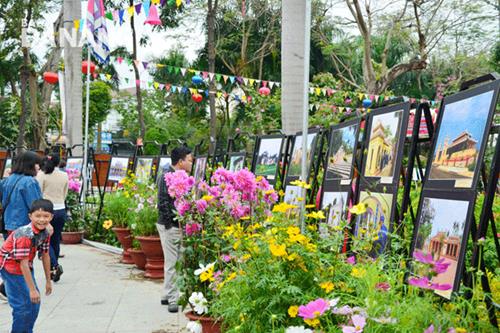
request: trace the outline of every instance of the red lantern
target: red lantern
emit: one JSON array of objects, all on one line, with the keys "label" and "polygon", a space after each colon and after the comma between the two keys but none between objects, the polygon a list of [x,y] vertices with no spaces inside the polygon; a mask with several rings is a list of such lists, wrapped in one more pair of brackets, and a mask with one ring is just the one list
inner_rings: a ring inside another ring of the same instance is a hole
[{"label": "red lantern", "polygon": [[58,74],[53,72],[45,72],[44,71],[43,76],[44,81],[50,84],[56,84],[58,81]]},{"label": "red lantern", "polygon": [[264,86],[259,89],[259,94],[263,96],[267,96],[269,95],[271,91],[268,87]]},{"label": "red lantern", "polygon": [[[83,61],[82,64],[82,72],[83,74],[87,74],[88,70],[88,63],[87,61]],[[90,73],[93,74],[95,72],[96,66],[93,62],[90,62]]]},{"label": "red lantern", "polygon": [[194,102],[199,103],[203,100],[203,98],[201,94],[196,93],[191,96],[193,97],[191,97]]}]

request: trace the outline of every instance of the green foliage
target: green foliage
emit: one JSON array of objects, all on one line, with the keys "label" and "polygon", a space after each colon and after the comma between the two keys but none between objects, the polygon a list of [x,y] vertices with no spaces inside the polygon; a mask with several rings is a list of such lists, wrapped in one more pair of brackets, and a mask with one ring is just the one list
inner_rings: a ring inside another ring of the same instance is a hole
[{"label": "green foliage", "polygon": [[[99,123],[105,120],[111,108],[111,89],[109,85],[101,81],[93,81],[90,85],[90,94],[89,117],[89,128],[93,127]],[[85,109],[86,93],[86,89],[83,89],[83,107],[82,112],[83,122],[85,122]]]},{"label": "green foliage", "polygon": [[1,146],[6,147],[15,145],[16,140],[18,133],[18,124],[21,106],[18,98],[14,96],[10,96],[12,97],[2,98],[0,96],[0,139],[2,142]]}]

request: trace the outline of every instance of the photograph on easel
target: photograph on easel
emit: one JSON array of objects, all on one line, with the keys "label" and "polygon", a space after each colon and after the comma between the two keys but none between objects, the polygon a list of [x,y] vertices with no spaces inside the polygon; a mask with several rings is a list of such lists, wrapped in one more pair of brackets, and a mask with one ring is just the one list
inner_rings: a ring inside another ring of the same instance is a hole
[{"label": "photograph on easel", "polygon": [[397,110],[397,111],[374,115],[371,121],[371,128],[368,139],[368,145],[364,177],[372,177],[391,178],[388,182],[392,183],[394,177],[398,148],[401,143],[399,142],[401,134],[404,110]]},{"label": "photograph on easel", "polygon": [[276,176],[278,170],[281,153],[283,138],[281,137],[267,138],[265,137],[260,139],[259,149],[257,154],[255,168],[255,175],[265,177],[269,180],[274,180]]},{"label": "photograph on easel", "polygon": [[150,181],[152,173],[152,169],[154,160],[152,157],[138,157],[136,161],[135,172],[136,177],[139,182],[143,183],[147,183]]},{"label": "photograph on easel", "polygon": [[326,223],[330,226],[339,226],[342,220],[342,218],[346,210],[347,204],[348,192],[329,192],[325,191],[323,194],[322,199],[321,209],[328,213],[325,215],[327,216]]},{"label": "photograph on easel", "polygon": [[432,157],[432,163],[429,178],[432,181],[451,181],[454,188],[469,188],[473,186],[474,175],[477,171],[477,166],[482,149],[483,142],[488,130],[491,109],[495,90],[490,90],[476,95],[449,103],[445,101],[442,109],[434,151]]},{"label": "photograph on easel", "polygon": [[5,161],[5,165],[3,171],[3,177],[1,178],[5,178],[9,176],[11,172],[12,166],[12,158],[7,158]]},{"label": "photograph on easel", "polygon": [[371,241],[369,253],[372,257],[377,257],[383,253],[387,245],[391,225],[391,221],[393,206],[393,201],[394,195],[390,193],[380,193],[365,191],[361,191],[360,194],[359,203],[363,203],[365,205],[366,211],[355,218],[355,223],[354,236],[360,239],[370,239]]},{"label": "photograph on easel", "polygon": [[113,156],[111,159],[108,178],[109,181],[118,182],[119,182],[124,179],[127,175],[128,166],[129,162],[129,158],[127,157],[119,157]]},{"label": "photograph on easel", "polygon": [[[421,210],[418,219],[418,223],[413,245],[413,257],[418,261],[422,261],[421,257],[427,262],[435,263],[434,266],[439,268],[438,274],[430,279],[430,283],[441,286],[435,290],[435,293],[445,298],[450,299],[453,290],[456,290],[457,273],[459,275],[463,252],[467,240],[466,233],[468,230],[467,222],[470,205],[470,201],[460,200],[452,200],[440,198],[424,197],[421,204]],[[417,276],[423,277],[423,272],[413,260],[412,273]]]},{"label": "photograph on easel", "polygon": [[[287,173],[287,177],[300,177],[302,170],[302,158],[303,152],[302,150],[303,138],[302,134],[297,134],[295,138],[289,167]],[[307,153],[306,157],[307,163],[307,167],[310,168],[311,161],[312,157],[313,149],[316,143],[317,132],[313,133],[309,133],[307,137]],[[305,171],[308,172],[309,170]]]},{"label": "photograph on easel", "polygon": [[207,163],[207,157],[197,157],[195,162],[194,171],[194,177],[196,182],[200,181],[205,180],[205,175]]},{"label": "photograph on easel", "polygon": [[229,166],[228,170],[232,172],[236,172],[242,170],[245,166],[245,153],[238,153],[236,154],[229,154]]},{"label": "photograph on easel", "polygon": [[332,130],[330,137],[330,143],[327,167],[325,176],[325,180],[340,179],[349,179],[351,178],[353,162],[353,157],[357,141],[358,124],[354,124],[349,126]]},{"label": "photograph on easel", "polygon": [[157,168],[157,175],[159,176],[165,172],[170,165],[171,167],[171,158],[166,156],[161,156],[159,159],[158,165]]}]

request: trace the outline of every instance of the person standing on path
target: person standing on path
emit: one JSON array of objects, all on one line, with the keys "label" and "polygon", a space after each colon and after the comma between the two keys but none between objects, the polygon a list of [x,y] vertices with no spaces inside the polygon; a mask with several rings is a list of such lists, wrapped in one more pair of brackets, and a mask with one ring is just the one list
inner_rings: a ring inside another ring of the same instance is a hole
[{"label": "person standing on path", "polygon": [[9,296],[8,301],[12,311],[13,320],[11,333],[32,333],[40,308],[40,294],[36,282],[33,267],[33,261],[38,251],[41,256],[46,279],[45,295],[50,295],[52,291],[50,272],[49,242],[50,234],[46,229],[53,217],[53,205],[49,200],[41,199],[33,202],[29,211],[30,224],[18,228],[10,234],[0,250],[0,273],[5,284],[6,290]]},{"label": "person standing on path", "polygon": [[[0,188],[3,219],[3,225],[0,225],[0,231],[2,232],[4,239],[7,239],[8,235],[18,228],[30,224],[28,213],[31,205],[34,201],[42,198],[40,186],[34,177],[38,174],[41,159],[36,153],[29,151],[25,151],[17,156],[14,160],[10,176],[0,181]],[[0,282],[0,294],[7,296],[4,284]],[[52,228],[47,229],[51,232]]]},{"label": "person standing on path", "polygon": [[59,170],[60,159],[59,154],[54,153],[46,156],[42,165],[42,172],[39,172],[36,178],[39,183],[44,199],[50,200],[54,206],[54,217],[51,222],[54,232],[50,240],[51,275],[54,282],[58,282],[63,272],[63,268],[58,261],[60,253],[60,246],[63,228],[67,218],[65,201],[68,193],[68,185],[69,181],[67,173]]},{"label": "person standing on path", "polygon": [[172,165],[167,167],[162,176],[158,178],[158,202],[159,218],[156,226],[159,233],[164,255],[164,281],[161,299],[161,305],[168,305],[168,312],[178,312],[178,305],[179,291],[176,285],[176,274],[175,265],[180,256],[180,247],[181,231],[179,223],[176,219],[176,210],[174,204],[174,199],[168,194],[168,188],[164,179],[165,174],[179,170],[183,170],[190,174],[192,168],[193,160],[192,152],[188,147],[180,146],[172,150],[171,157]]}]

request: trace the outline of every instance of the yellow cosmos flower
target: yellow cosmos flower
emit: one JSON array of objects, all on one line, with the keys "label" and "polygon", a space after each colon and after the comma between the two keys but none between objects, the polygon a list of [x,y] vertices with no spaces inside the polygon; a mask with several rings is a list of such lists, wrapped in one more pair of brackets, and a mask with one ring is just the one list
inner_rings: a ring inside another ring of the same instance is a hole
[{"label": "yellow cosmos flower", "polygon": [[311,187],[311,185],[306,183],[306,182],[300,180],[296,180],[291,182],[290,181],[290,185],[298,186],[305,189],[310,189]]},{"label": "yellow cosmos flower", "polygon": [[240,220],[249,220],[250,218],[250,216],[243,216],[245,217],[241,217]]},{"label": "yellow cosmos flower", "polygon": [[233,244],[233,249],[236,250],[238,249],[241,244],[241,243],[239,240],[237,241]]},{"label": "yellow cosmos flower", "polygon": [[204,200],[208,202],[212,200],[214,197],[210,195],[204,195],[202,198],[202,200]]},{"label": "yellow cosmos flower", "polygon": [[257,181],[255,182],[259,182],[262,181],[263,177],[264,176],[257,176],[255,180]]},{"label": "yellow cosmos flower", "polygon": [[316,212],[312,212],[304,216],[309,217],[315,219],[324,219],[326,218],[322,210]]},{"label": "yellow cosmos flower", "polygon": [[279,204],[274,206],[272,212],[286,213],[288,210],[297,208],[297,206],[296,205],[292,205],[285,202],[283,202]]},{"label": "yellow cosmos flower", "polygon": [[317,226],[313,224],[309,224],[308,226],[307,224],[307,229],[314,232],[315,231],[317,230]]},{"label": "yellow cosmos flower", "polygon": [[214,280],[213,273],[213,267],[210,268],[204,272],[200,274],[200,278],[201,282],[204,282],[208,280],[211,282],[215,281]]},{"label": "yellow cosmos flower", "polygon": [[113,223],[113,221],[109,219],[110,220],[106,220],[102,223],[104,224],[102,225],[104,229],[108,230],[112,227]]},{"label": "yellow cosmos flower", "polygon": [[285,258],[289,261],[292,261],[296,260],[299,256],[295,253],[293,253],[289,255]]},{"label": "yellow cosmos flower", "polygon": [[312,327],[317,327],[320,323],[319,319],[315,318],[313,319],[304,319],[304,322],[308,325]]},{"label": "yellow cosmos flower", "polygon": [[349,210],[351,214],[360,215],[365,213],[367,208],[365,203],[358,203],[358,204],[349,209]]},{"label": "yellow cosmos flower", "polygon": [[236,278],[237,274],[234,272],[232,272],[225,280],[225,282],[228,282]]},{"label": "yellow cosmos flower", "polygon": [[358,278],[363,278],[366,274],[366,270],[363,268],[353,267],[351,272],[351,276]]},{"label": "yellow cosmos flower", "polygon": [[282,190],[281,189],[278,193],[279,196],[282,197],[285,195],[284,191]]},{"label": "yellow cosmos flower", "polygon": [[329,282],[324,282],[320,284],[320,287],[325,290],[326,293],[330,293],[334,288],[334,284],[332,282],[328,281]]},{"label": "yellow cosmos flower", "polygon": [[293,305],[288,308],[288,313],[291,318],[295,318],[296,317],[298,313],[298,309],[299,307],[295,305]]},{"label": "yellow cosmos flower", "polygon": [[289,237],[289,241],[293,243],[295,243],[306,244],[308,241],[307,237],[301,234],[297,234],[293,235],[290,235]]},{"label": "yellow cosmos flower", "polygon": [[287,226],[287,231],[286,231],[289,236],[296,235],[300,233],[300,228],[296,226],[289,226],[288,228]]},{"label": "yellow cosmos flower", "polygon": [[272,189],[268,190],[265,192],[266,195],[270,195],[274,193],[275,191]]},{"label": "yellow cosmos flower", "polygon": [[271,243],[270,245],[269,243],[270,252],[271,250],[272,255],[279,257],[286,256],[287,254],[286,250],[286,246],[285,244],[281,244],[281,245],[275,243]]}]

